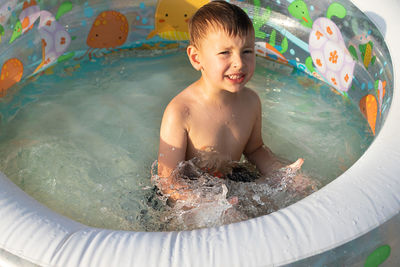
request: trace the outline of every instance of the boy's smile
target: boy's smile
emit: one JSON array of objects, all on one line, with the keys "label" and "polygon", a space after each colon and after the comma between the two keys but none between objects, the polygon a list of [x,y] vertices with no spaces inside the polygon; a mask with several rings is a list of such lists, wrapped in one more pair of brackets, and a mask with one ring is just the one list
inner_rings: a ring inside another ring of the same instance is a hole
[{"label": "boy's smile", "polygon": [[254,72],[255,66],[254,39],[254,35],[251,31],[247,36],[232,36],[221,29],[211,29],[206,36],[201,42],[198,48],[192,47],[192,58],[188,48],[189,57],[194,67],[202,72],[202,81],[207,89],[216,92],[223,90],[233,93],[239,92],[251,78]]}]

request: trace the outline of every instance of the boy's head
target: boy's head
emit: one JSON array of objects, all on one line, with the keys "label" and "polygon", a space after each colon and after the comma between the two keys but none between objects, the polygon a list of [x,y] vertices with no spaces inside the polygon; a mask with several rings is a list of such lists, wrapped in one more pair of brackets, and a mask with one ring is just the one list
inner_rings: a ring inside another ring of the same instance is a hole
[{"label": "boy's head", "polygon": [[233,93],[241,91],[253,75],[255,67],[255,56],[254,49],[255,43],[254,31],[251,20],[243,10],[236,6],[223,1],[213,1],[200,8],[194,15],[189,23],[190,40],[191,44],[187,47],[187,53],[191,63],[194,68],[202,73],[201,80],[206,87],[214,91],[224,90]]},{"label": "boy's head", "polygon": [[224,1],[212,1],[199,9],[189,21],[190,44],[196,47],[199,47],[201,41],[206,37],[208,32],[212,30],[222,30],[231,36],[237,36],[244,37],[250,34],[254,34],[254,30],[252,22],[245,12],[239,7]]}]

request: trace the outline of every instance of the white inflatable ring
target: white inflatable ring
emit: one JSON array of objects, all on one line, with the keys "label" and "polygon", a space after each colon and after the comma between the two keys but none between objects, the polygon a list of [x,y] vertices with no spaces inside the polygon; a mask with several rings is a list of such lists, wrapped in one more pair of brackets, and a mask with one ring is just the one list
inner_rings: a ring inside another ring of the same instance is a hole
[{"label": "white inflatable ring", "polygon": [[[27,195],[3,175],[0,175],[0,249],[23,260],[42,266],[187,266],[262,266],[281,265],[304,259],[338,247],[366,234],[388,221],[399,213],[400,209],[400,120],[400,35],[397,28],[400,23],[400,2],[396,0],[383,0],[378,3],[372,0],[351,0],[359,9],[367,14],[375,13],[385,20],[386,26],[385,40],[391,54],[394,72],[394,86],[393,99],[387,119],[373,143],[362,157],[347,171],[335,180],[314,194],[286,208],[265,216],[238,223],[215,228],[180,232],[130,232],[91,228],[59,215],[40,204]],[[0,257],[0,265],[11,264],[8,256]],[[378,28],[383,24],[372,15],[370,19],[376,23]],[[392,246],[392,250],[400,248]]]}]

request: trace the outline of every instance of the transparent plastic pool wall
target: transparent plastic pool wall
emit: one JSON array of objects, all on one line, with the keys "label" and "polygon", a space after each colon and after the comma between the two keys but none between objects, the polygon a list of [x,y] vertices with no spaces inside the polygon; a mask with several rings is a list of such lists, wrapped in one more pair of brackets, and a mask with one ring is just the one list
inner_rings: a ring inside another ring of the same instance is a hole
[{"label": "transparent plastic pool wall", "polygon": [[[1,2],[0,11],[0,61],[2,65],[0,83],[1,104],[7,112],[18,112],[10,107],[22,105],[13,102],[13,97],[22,86],[44,75],[54,75],[53,68],[56,64],[62,64],[65,71],[77,71],[81,60],[93,60],[107,53],[128,52],[132,55],[147,55],[149,50],[166,51],[183,49],[187,44],[186,18],[207,1],[183,0],[137,1],[95,1],[30,0],[26,1],[10,0]],[[391,59],[382,35],[372,22],[349,1],[305,1],[299,0],[255,1],[231,1],[231,2],[240,6],[247,12],[253,21],[255,30],[257,55],[280,63],[304,72],[316,79],[326,82],[348,104],[357,105],[368,122],[373,133],[378,134],[388,112],[393,92],[393,72]],[[399,247],[399,237],[393,234],[393,229],[398,228],[400,219],[398,215],[380,227],[357,239],[333,250],[304,260],[300,263],[327,263],[332,262],[373,264],[389,260],[396,262],[395,256],[390,251]],[[185,10],[185,18],[173,17],[177,10]]]}]

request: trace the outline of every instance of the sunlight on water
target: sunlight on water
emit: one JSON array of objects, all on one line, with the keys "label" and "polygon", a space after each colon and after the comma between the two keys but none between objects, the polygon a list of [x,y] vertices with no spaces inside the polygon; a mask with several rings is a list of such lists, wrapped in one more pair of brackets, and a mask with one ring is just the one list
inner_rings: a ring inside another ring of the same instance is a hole
[{"label": "sunlight on water", "polygon": [[[196,228],[224,224],[269,213],[296,201],[313,191],[286,190],[284,183],[274,187],[267,183],[244,182],[225,180],[199,174],[192,184],[193,188],[201,184],[212,185],[202,204],[194,209],[180,209],[180,216],[175,216],[177,208],[171,209],[150,181],[152,164],[157,157],[159,128],[163,111],[174,95],[198,78],[199,74],[192,69],[185,55],[181,53],[149,58],[122,57],[118,54],[110,55],[103,59],[74,66],[56,66],[54,74],[41,76],[34,82],[28,83],[11,97],[6,98],[0,105],[2,120],[0,140],[0,170],[25,191],[39,201],[59,213],[90,226],[139,231],[153,231]],[[267,70],[263,60],[258,60],[256,74],[248,86],[259,92],[263,105],[263,133],[265,143],[278,155],[291,161],[301,157],[305,158],[304,172],[317,179],[316,184],[324,185],[339,175],[353,164],[362,154],[372,141],[372,136],[365,121],[356,107],[331,91],[328,87],[301,74],[291,74]],[[226,200],[234,195],[240,202],[233,206]],[[199,191],[204,198],[204,189]]]}]

